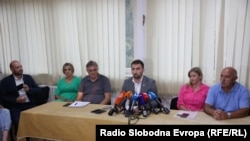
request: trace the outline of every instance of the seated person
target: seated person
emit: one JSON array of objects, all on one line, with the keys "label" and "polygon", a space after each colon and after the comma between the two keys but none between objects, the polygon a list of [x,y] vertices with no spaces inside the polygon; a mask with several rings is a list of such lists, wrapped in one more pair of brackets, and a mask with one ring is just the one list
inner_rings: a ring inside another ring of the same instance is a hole
[{"label": "seated person", "polygon": [[3,141],[8,141],[8,137],[11,126],[11,119],[9,110],[3,107],[2,105],[3,101],[2,103],[2,97],[0,100],[0,140]]},{"label": "seated person", "polygon": [[32,97],[37,94],[42,92],[40,87],[39,87],[31,76],[27,74],[23,74],[23,70],[22,66],[20,62],[16,60],[10,62],[10,69],[13,73],[11,75],[7,76],[1,80],[0,88],[1,92],[0,92],[3,98],[3,103],[4,107],[9,109],[11,115],[11,119],[16,129],[15,134],[17,133],[18,126],[20,115],[21,112],[30,108],[32,108],[36,106],[37,105]]},{"label": "seated person", "polygon": [[[156,95],[157,98],[149,103],[152,103],[150,104],[146,104],[146,109],[150,109],[161,108],[161,106],[156,101],[156,100],[161,103],[161,99],[158,96],[157,91],[158,93],[156,82],[155,80],[144,75],[144,62],[138,59],[131,62],[131,72],[133,76],[125,80],[124,79],[123,85],[121,91],[126,91],[124,92],[130,91],[134,94],[138,94],[152,92]],[[126,103],[126,107],[130,105],[131,105],[131,99]],[[148,103],[150,102],[145,102]],[[156,111],[155,112],[156,114]]]},{"label": "seated person", "polygon": [[90,102],[94,104],[106,104],[104,105],[110,104],[111,100],[111,86],[109,78],[101,74],[99,74],[98,69],[98,64],[94,61],[89,61],[86,65],[86,69],[88,73],[88,75],[84,77],[81,81],[79,88],[77,97],[77,101],[86,101]]},{"label": "seated person", "polygon": [[209,89],[207,97],[205,102],[204,111],[205,112],[209,115],[211,115],[214,119],[219,120],[229,119],[234,118],[239,118],[248,116],[249,110],[249,90],[244,86],[236,81],[238,77],[237,76],[237,70],[232,67],[225,67],[221,72],[220,79],[220,83],[217,84],[213,86]]},{"label": "seated person", "polygon": [[203,83],[202,84],[202,79],[203,75],[201,70],[199,67],[195,67],[190,70],[189,69],[188,75],[189,79],[189,83],[182,85],[178,96],[177,107],[179,110],[196,111],[203,111],[203,109],[208,90],[209,90],[209,86]]},{"label": "seated person", "polygon": [[77,96],[77,94],[80,82],[81,82],[81,78],[76,76],[74,76],[74,68],[72,64],[70,63],[65,63],[63,66],[62,70],[65,75],[65,77],[60,79],[57,83],[57,87],[55,91],[56,102],[57,101],[72,102],[76,100]]},{"label": "seated person", "polygon": [[131,72],[133,76],[125,80],[124,81],[122,88],[122,91],[132,91],[134,93],[140,94],[140,93],[144,92],[148,93],[147,92],[151,91],[157,94],[157,90],[156,81],[153,79],[148,77],[143,74],[144,72],[144,63],[140,60],[134,60],[131,64]]},{"label": "seated person", "polygon": [[11,127],[11,120],[10,113],[8,109],[4,108],[0,105],[0,137],[1,141],[7,141],[8,139],[9,132]]}]

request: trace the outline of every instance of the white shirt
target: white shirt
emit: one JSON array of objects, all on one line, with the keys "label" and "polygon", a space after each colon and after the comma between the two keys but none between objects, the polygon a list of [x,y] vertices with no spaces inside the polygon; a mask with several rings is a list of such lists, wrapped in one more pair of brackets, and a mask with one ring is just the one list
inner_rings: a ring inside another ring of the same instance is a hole
[{"label": "white shirt", "polygon": [[[26,102],[29,102],[30,101],[24,89],[25,88],[23,88],[18,91],[18,92],[20,96],[24,96],[26,99],[25,103]],[[20,79],[19,79],[14,76],[16,85],[17,86],[21,84],[24,84],[23,77]]]},{"label": "white shirt", "polygon": [[[134,84],[134,90],[136,94],[140,94],[142,81],[143,77],[142,75],[140,82],[138,83],[135,82],[133,77],[132,81]],[[129,107],[129,103],[130,99],[126,101],[125,106],[126,104],[126,106],[127,111]]]},{"label": "white shirt", "polygon": [[135,93],[140,94],[142,81],[143,77],[144,76],[142,76],[139,82],[140,83],[136,83],[134,80],[134,77],[132,80],[134,84],[135,89]]}]

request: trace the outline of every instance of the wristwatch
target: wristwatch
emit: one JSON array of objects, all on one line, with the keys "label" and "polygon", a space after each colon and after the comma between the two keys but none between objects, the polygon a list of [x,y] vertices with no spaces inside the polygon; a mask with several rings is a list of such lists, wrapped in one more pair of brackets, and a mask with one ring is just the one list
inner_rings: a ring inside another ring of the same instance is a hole
[{"label": "wristwatch", "polygon": [[227,112],[227,118],[231,118],[231,113],[229,112]]}]

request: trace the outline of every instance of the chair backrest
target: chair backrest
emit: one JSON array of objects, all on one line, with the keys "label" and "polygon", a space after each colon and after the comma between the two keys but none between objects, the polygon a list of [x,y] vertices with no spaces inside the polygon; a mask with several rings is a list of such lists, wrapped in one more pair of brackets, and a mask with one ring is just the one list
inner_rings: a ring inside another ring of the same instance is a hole
[{"label": "chair backrest", "polygon": [[37,94],[38,95],[34,96],[34,100],[37,105],[39,105],[44,104],[48,102],[49,94],[50,89],[49,86],[45,86],[41,87],[41,93]]},{"label": "chair backrest", "polygon": [[178,97],[175,97],[171,99],[170,108],[170,109],[177,110],[178,110],[177,105]]}]

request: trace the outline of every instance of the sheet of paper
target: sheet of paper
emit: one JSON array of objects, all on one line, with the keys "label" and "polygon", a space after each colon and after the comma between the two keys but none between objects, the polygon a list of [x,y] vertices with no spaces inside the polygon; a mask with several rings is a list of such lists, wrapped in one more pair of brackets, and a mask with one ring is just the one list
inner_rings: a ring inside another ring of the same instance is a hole
[{"label": "sheet of paper", "polygon": [[183,118],[192,119],[196,117],[194,116],[196,116],[198,112],[196,111],[185,111],[182,110],[178,111],[176,115],[175,116],[175,117],[179,118]]},{"label": "sheet of paper", "polygon": [[67,107],[83,107],[91,103],[89,102],[80,101],[76,101],[74,102]]}]

